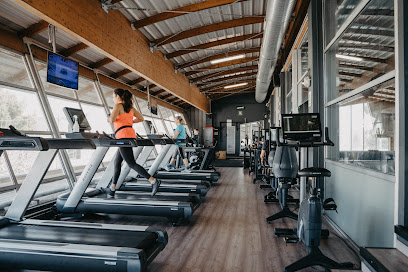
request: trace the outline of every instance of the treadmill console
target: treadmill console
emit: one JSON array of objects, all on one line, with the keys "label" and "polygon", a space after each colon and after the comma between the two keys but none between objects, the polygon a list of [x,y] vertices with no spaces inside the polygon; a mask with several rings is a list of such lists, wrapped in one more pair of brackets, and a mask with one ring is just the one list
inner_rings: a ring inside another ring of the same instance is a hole
[{"label": "treadmill console", "polygon": [[83,110],[74,108],[64,107],[63,110],[71,127],[74,125],[74,116],[76,115],[78,118],[78,122],[80,131],[90,131],[91,129],[91,127],[83,111]]},{"label": "treadmill console", "polygon": [[48,150],[48,144],[46,140],[40,137],[30,137],[16,134],[16,133],[9,129],[0,128],[0,150],[35,150],[37,151]]}]

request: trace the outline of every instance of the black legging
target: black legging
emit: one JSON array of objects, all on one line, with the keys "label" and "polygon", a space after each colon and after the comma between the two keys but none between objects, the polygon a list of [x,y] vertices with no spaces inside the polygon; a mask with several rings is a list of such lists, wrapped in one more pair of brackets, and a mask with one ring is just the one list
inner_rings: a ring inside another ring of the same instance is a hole
[{"label": "black legging", "polygon": [[121,172],[121,165],[124,159],[130,168],[134,170],[145,178],[150,180],[151,176],[141,165],[137,164],[133,155],[133,151],[132,147],[119,147],[115,157],[114,160],[114,171],[112,184],[116,185]]},{"label": "black legging", "polygon": [[176,149],[172,157],[173,159],[177,158],[177,155],[180,155],[181,157],[181,159],[185,159],[185,155],[184,151],[185,153],[184,147],[186,146],[178,146],[178,149]]}]

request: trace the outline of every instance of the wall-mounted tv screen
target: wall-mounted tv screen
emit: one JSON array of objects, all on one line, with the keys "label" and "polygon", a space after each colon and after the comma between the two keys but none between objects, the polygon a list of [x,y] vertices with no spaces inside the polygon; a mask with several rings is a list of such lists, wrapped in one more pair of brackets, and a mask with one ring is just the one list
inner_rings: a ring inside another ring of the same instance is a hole
[{"label": "wall-mounted tv screen", "polygon": [[68,59],[64,57],[49,51],[48,54],[47,77],[47,82],[73,89],[78,90],[78,72],[79,64],[76,62]]}]

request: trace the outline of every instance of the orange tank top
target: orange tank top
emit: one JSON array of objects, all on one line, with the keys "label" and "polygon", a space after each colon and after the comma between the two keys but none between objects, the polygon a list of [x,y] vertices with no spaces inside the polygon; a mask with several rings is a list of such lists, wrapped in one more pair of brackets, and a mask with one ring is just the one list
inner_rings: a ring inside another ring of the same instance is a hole
[{"label": "orange tank top", "polygon": [[[131,110],[127,113],[119,114],[113,124],[114,124],[115,131],[118,131],[115,135],[116,139],[131,138],[136,138],[135,130],[134,130],[132,126],[133,124],[133,111]],[[120,129],[119,131],[116,130],[124,126],[131,126]]]}]

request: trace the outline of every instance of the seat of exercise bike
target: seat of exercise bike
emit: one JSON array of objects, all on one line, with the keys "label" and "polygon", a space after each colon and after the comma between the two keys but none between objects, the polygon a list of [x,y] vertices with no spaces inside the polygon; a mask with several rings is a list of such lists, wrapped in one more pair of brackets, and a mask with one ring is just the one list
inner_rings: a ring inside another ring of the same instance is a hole
[{"label": "seat of exercise bike", "polygon": [[311,167],[309,168],[305,168],[301,169],[298,173],[298,176],[311,177],[329,177],[331,176],[331,172],[327,169],[323,168],[315,168]]}]

